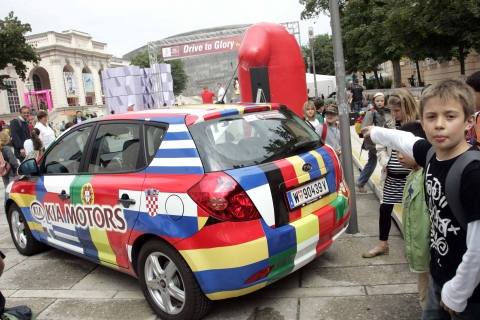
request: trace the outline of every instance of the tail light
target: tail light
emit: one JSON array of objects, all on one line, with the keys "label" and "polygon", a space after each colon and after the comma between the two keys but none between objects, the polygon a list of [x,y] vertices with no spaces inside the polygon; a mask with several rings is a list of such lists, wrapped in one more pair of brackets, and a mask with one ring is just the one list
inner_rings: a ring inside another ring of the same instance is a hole
[{"label": "tail light", "polygon": [[245,284],[249,284],[255,282],[268,276],[270,273],[273,267],[274,266],[270,266],[268,267],[263,269],[259,271],[250,277],[245,283]]},{"label": "tail light", "polygon": [[245,221],[259,219],[260,215],[255,206],[242,187],[238,185],[236,181],[226,174],[221,172],[208,173],[195,185],[187,192],[192,199],[210,215],[222,221]]}]

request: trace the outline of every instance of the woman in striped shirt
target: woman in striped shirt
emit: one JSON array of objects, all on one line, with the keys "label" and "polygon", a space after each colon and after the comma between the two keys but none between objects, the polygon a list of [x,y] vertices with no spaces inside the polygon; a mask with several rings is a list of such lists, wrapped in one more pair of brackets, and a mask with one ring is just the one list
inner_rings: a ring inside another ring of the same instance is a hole
[{"label": "woman in striped shirt", "polygon": [[[411,169],[406,169],[401,166],[397,158],[396,150],[377,144],[377,156],[379,164],[382,166],[380,186],[382,198],[380,200],[380,208],[379,227],[380,231],[378,244],[375,248],[361,255],[365,258],[370,258],[384,254],[389,254],[388,237],[391,226],[391,215],[394,204],[402,204],[402,199],[403,191],[406,181],[406,177]],[[385,123],[384,127],[392,129],[395,129],[406,123],[418,120],[419,116],[417,105],[413,96],[407,89],[400,89],[391,94],[388,100],[388,104],[391,110],[392,118]]]}]

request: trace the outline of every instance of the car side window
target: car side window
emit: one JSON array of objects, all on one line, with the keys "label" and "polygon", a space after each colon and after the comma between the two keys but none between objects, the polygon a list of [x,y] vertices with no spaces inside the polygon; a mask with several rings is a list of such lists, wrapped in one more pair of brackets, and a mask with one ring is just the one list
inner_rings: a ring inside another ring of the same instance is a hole
[{"label": "car side window", "polygon": [[149,165],[157,153],[161,142],[163,140],[166,130],[162,127],[151,125],[145,125],[145,146],[147,154],[147,162]]},{"label": "car side window", "polygon": [[44,172],[48,174],[74,174],[78,173],[81,159],[89,136],[92,130],[93,126],[80,128],[66,135],[52,148],[49,151],[45,158],[44,164],[45,168]]},{"label": "car side window", "polygon": [[107,123],[101,125],[95,137],[91,158],[89,162],[88,172],[95,173],[113,173],[130,172],[141,169],[145,166],[145,158],[143,153],[141,152],[139,135],[140,133],[140,125],[137,123]]}]

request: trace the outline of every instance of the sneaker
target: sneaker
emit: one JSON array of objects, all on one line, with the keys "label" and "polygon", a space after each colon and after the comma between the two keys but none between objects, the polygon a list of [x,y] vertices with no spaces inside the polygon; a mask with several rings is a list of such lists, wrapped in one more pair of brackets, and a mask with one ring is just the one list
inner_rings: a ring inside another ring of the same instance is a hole
[{"label": "sneaker", "polygon": [[358,188],[360,193],[367,193],[367,191],[365,187],[357,183],[355,184],[357,188]]}]

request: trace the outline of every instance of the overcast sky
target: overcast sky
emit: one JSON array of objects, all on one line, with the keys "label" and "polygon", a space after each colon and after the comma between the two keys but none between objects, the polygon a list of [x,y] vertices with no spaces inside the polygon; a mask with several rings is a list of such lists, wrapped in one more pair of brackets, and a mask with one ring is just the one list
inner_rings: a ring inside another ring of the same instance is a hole
[{"label": "overcast sky", "polygon": [[81,1],[71,0],[44,0],[40,1],[24,0],[0,0],[0,16],[2,20],[11,10],[24,23],[30,23],[34,34],[49,31],[61,32],[70,29],[86,32],[92,36],[93,40],[107,43],[109,53],[119,57],[152,41],[161,39],[181,33],[207,28],[238,24],[247,24],[261,22],[273,22],[277,23],[299,21],[300,25],[301,44],[308,42],[308,27],[313,27],[315,34],[331,34],[330,19],[325,16],[312,20],[300,21],[300,15],[303,9],[298,0],[164,0],[133,0],[127,1],[85,0]]}]

